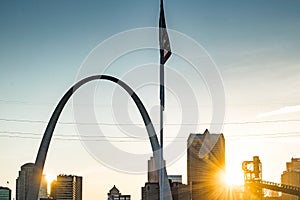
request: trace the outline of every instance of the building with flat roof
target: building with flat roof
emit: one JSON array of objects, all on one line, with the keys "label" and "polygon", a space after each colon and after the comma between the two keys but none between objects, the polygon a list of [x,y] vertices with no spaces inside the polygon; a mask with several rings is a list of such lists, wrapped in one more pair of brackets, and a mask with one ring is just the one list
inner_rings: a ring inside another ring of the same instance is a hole
[{"label": "building with flat roof", "polygon": [[[34,170],[35,166],[34,163],[27,163],[22,166],[21,165],[21,170],[19,171],[19,175],[16,181],[16,200],[26,200],[26,195],[27,195],[30,183],[33,182],[34,176]],[[43,174],[38,198],[47,198],[47,183],[44,175]]]},{"label": "building with flat roof", "polygon": [[[155,160],[154,157],[151,157],[149,161],[148,159],[148,182],[151,183],[158,183],[159,181],[159,172],[156,168],[155,164]],[[166,166],[166,162],[164,159],[164,166]]]},{"label": "building with flat roof", "polygon": [[178,183],[182,183],[182,175],[168,175],[168,180],[172,182],[172,183],[176,183],[174,182]]},{"label": "building with flat roof", "polygon": [[57,176],[57,181],[53,181],[51,185],[51,192],[50,196],[56,200],[82,200],[82,177],[78,176],[70,175],[61,175]]},{"label": "building with flat roof", "polygon": [[4,187],[0,186],[0,200],[11,200],[11,191],[8,187]]},{"label": "building with flat roof", "polygon": [[225,173],[225,139],[223,134],[212,134],[207,130],[202,134],[190,134],[187,143],[187,182],[191,189],[191,197],[193,200],[208,199],[222,199],[222,192],[220,191],[221,177],[221,173]]},{"label": "building with flat roof", "polygon": [[[297,186],[295,187],[300,187],[300,158],[292,158],[291,161],[286,163],[286,170],[282,173],[281,178],[281,183],[286,185]],[[298,197],[296,196],[291,195],[283,193],[282,194],[282,199],[287,200],[298,200]]]},{"label": "building with flat roof", "polygon": [[[173,200],[190,200],[190,190],[189,186],[178,182],[172,182],[170,179],[170,187],[172,195]],[[141,189],[142,195],[142,200],[159,200],[159,183],[148,183],[150,182],[144,184],[146,185]]]}]

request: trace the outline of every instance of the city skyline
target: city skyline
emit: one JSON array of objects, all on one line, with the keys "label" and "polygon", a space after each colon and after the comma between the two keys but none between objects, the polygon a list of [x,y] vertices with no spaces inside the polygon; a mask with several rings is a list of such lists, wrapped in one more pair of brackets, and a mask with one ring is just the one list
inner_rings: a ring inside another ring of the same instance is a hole
[{"label": "city skyline", "polygon": [[[263,164],[264,179],[280,183],[280,175],[285,169],[285,163],[293,157],[299,157],[299,90],[299,40],[299,2],[274,0],[243,2],[230,0],[225,2],[188,0],[183,2],[178,0],[173,1],[165,0],[165,11],[168,28],[181,32],[192,38],[204,47],[218,67],[224,84],[226,100],[226,118],[222,132],[226,139],[226,163],[229,176],[234,177],[235,184],[243,182],[242,162],[255,155],[259,156]],[[23,164],[34,161],[40,141],[46,125],[55,106],[67,89],[73,85],[82,64],[92,50],[100,43],[115,34],[135,28],[149,27],[158,27],[159,1],[145,1],[130,0],[125,2],[110,2],[104,1],[92,2],[75,1],[71,3],[65,2],[17,2],[1,1],[0,6],[0,23],[2,27],[0,34],[0,89],[1,93],[0,104],[0,141],[1,151],[5,153],[0,156],[0,162],[4,164],[0,174],[0,185],[12,189],[12,197],[15,197],[15,181],[18,175],[18,171]],[[116,170],[104,163],[95,160],[80,140],[76,129],[71,102],[62,114],[50,148],[44,171],[49,176],[62,173],[79,175],[84,177],[83,199],[106,198],[107,189],[115,184],[132,195],[133,200],[140,197],[140,188],[146,180],[147,160],[144,161],[144,174],[132,174],[132,172]],[[118,138],[107,138],[116,146],[124,151],[132,153],[140,149],[142,154],[151,152],[149,141],[132,139],[129,135],[123,134],[122,130],[111,126],[115,123],[111,108],[111,94],[102,100],[97,92],[95,110],[103,110],[104,116],[97,116],[98,122],[109,125],[101,125],[106,135]],[[202,79],[199,84],[199,88],[193,88],[199,96],[199,119],[195,130],[183,134],[187,136],[193,131],[201,133],[210,126],[211,110],[211,103],[209,94]],[[113,67],[110,73],[121,78],[124,74],[120,68],[130,71],[137,64],[150,63],[158,63],[158,52],[144,52],[137,55],[129,55],[129,59],[121,58]],[[166,92],[166,124],[165,129],[166,145],[170,144],[176,136],[176,126],[180,125],[180,116],[176,119],[178,105],[171,94]],[[156,107],[159,103],[157,90],[150,88],[150,93],[147,87],[136,91],[146,102],[146,106],[152,118],[156,116]],[[182,174],[179,170],[186,171],[186,151],[176,159],[171,161],[166,158],[168,174]],[[138,114],[129,103],[130,115],[135,124],[142,124]],[[167,67],[179,69],[182,63],[175,57],[171,57]],[[175,138],[182,147],[186,145],[186,138]],[[115,181],[132,179],[132,185],[125,181]],[[183,173],[183,182],[186,183],[187,175]],[[144,133],[131,133],[135,136],[140,134],[146,137]],[[111,90],[115,87],[103,85]],[[100,139],[99,145],[105,142]],[[139,58],[140,62],[133,62]]]}]

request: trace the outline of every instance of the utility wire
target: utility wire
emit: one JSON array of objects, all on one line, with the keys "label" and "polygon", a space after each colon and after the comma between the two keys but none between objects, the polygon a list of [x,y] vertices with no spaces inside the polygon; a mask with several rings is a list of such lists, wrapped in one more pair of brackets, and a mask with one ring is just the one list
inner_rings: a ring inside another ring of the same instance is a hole
[{"label": "utility wire", "polygon": [[[83,141],[108,141],[108,140],[112,142],[147,142],[148,138],[144,137],[144,138],[139,137],[139,138],[135,137],[117,136],[92,135],[87,135],[83,136],[79,135],[73,135],[59,134],[54,136],[54,139],[60,140]],[[240,139],[267,138],[281,138],[296,137],[300,137],[300,132],[283,132],[279,133],[273,133],[251,134],[229,135],[225,138],[236,140]],[[41,134],[32,133],[26,132],[18,132],[0,131],[0,137],[13,138],[34,139],[41,139]],[[165,137],[170,140],[166,141],[168,142],[186,142],[187,138],[188,137]],[[112,139],[119,139],[117,140],[110,140]],[[119,140],[122,139],[124,140]]]},{"label": "utility wire", "polygon": [[[285,119],[281,120],[274,120],[258,121],[254,121],[234,122],[214,123],[208,123],[210,122],[204,123],[187,123],[183,124],[177,123],[168,123],[164,125],[171,126],[183,126],[202,125],[217,125],[221,124],[228,125],[235,125],[254,124],[274,123],[281,123],[296,122],[300,122],[300,119]],[[97,123],[79,122],[58,122],[58,124],[67,125],[94,125],[113,126],[117,126],[115,125],[122,126],[141,126],[144,124],[128,123]],[[44,123],[42,124],[48,123],[48,121],[38,120],[20,119],[16,119],[0,118],[0,121],[9,122],[31,123]],[[156,125],[158,124],[153,124]]]}]

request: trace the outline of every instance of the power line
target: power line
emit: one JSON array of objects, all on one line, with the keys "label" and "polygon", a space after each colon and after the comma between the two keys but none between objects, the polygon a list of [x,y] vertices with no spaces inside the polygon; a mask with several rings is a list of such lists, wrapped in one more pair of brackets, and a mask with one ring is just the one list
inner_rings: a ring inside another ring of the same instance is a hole
[{"label": "power line", "polygon": [[[144,138],[138,137],[113,136],[95,135],[87,135],[83,136],[79,135],[73,135],[59,134],[54,136],[54,139],[59,140],[82,141],[97,141],[124,142],[147,142],[149,138],[145,137]],[[300,132],[283,132],[279,133],[271,133],[251,134],[229,135],[225,137],[232,140],[257,138],[263,139],[266,138],[281,138],[296,137],[300,137]],[[0,134],[0,137],[14,138],[31,139],[41,139],[42,135],[34,133],[26,132],[3,131],[0,131],[0,133],[4,133],[4,135]],[[168,142],[186,142],[187,137],[165,137],[170,140],[166,141]],[[110,140],[112,139],[119,139],[117,140]],[[126,139],[124,140],[119,140],[121,139]]]},{"label": "power line", "polygon": [[[187,123],[183,124],[177,123],[167,123],[164,125],[171,126],[185,126],[204,125],[218,125],[222,124],[227,125],[240,125],[255,124],[274,123],[281,123],[296,122],[300,122],[300,119],[289,119],[285,120],[272,120],[258,121],[254,121],[234,122],[214,123],[210,122],[202,123]],[[97,123],[79,122],[58,122],[58,124],[67,125],[94,125],[113,126],[141,126],[145,124],[129,123],[106,123],[102,122]],[[20,119],[16,119],[0,118],[0,121],[11,122],[30,123],[44,123],[42,124],[48,123],[48,121],[38,120]]]}]

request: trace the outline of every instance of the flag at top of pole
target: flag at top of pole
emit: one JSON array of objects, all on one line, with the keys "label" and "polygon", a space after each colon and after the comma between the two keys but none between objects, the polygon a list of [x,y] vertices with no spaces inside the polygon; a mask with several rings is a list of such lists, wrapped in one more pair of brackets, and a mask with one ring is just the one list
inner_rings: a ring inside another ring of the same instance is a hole
[{"label": "flag at top of pole", "polygon": [[164,109],[165,105],[165,101],[164,98],[165,94],[164,87],[164,65],[170,57],[172,53],[171,50],[169,38],[166,27],[165,17],[164,13],[164,9],[163,0],[161,0],[160,10],[159,29],[159,33],[160,53],[160,99],[162,108]]}]

